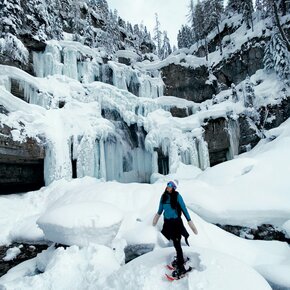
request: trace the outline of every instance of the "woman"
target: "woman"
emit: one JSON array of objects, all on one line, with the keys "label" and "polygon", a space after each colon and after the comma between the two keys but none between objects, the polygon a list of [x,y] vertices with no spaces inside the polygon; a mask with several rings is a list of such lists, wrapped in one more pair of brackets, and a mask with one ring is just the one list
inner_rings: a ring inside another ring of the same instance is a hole
[{"label": "woman", "polygon": [[168,240],[172,240],[176,251],[176,269],[173,273],[173,276],[180,276],[186,272],[184,265],[184,260],[183,253],[181,245],[181,236],[184,236],[187,244],[188,244],[187,239],[189,235],[184,226],[181,217],[181,213],[183,213],[187,220],[189,226],[194,233],[194,234],[198,234],[198,232],[190,217],[181,195],[176,191],[177,185],[172,181],[167,183],[165,191],[161,197],[158,211],[153,220],[153,226],[156,225],[163,211],[164,211],[164,223],[163,228],[161,232]]}]

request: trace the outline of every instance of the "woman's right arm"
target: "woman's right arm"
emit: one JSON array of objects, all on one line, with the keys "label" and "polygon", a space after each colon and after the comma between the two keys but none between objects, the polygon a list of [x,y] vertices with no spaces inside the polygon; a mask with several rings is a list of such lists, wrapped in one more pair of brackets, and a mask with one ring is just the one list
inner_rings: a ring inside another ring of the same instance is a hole
[{"label": "woman's right arm", "polygon": [[154,227],[157,223],[163,211],[163,208],[162,197],[161,197],[159,205],[159,207],[158,211],[154,217],[153,221],[154,222],[152,223]]},{"label": "woman's right arm", "polygon": [[154,217],[152,225],[155,226],[156,226],[157,223],[160,217],[161,216],[157,213]]}]

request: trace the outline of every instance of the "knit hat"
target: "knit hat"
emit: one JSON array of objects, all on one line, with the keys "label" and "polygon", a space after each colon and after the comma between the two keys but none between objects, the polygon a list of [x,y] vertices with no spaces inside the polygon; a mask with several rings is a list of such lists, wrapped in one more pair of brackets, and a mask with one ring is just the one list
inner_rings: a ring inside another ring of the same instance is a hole
[{"label": "knit hat", "polygon": [[170,187],[174,189],[175,191],[177,187],[176,185],[173,181],[169,181],[167,184],[167,187]]}]

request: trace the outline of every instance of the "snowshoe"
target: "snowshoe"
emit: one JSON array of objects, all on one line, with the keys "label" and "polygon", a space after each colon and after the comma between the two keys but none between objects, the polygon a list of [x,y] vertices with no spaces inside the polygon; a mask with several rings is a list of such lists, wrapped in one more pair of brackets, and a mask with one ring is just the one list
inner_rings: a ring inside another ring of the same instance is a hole
[{"label": "snowshoe", "polygon": [[[175,257],[173,261],[172,260],[171,264],[168,264],[167,267],[168,269],[173,271],[174,270],[177,268],[177,258]],[[184,265],[190,260],[187,256],[185,259],[184,257],[184,262],[183,266]]]},{"label": "snowshoe", "polygon": [[187,269],[186,270],[183,266],[183,268],[174,270],[171,275],[165,274],[166,278],[170,281],[178,280],[186,276],[186,274],[192,270],[194,268],[190,267]]}]

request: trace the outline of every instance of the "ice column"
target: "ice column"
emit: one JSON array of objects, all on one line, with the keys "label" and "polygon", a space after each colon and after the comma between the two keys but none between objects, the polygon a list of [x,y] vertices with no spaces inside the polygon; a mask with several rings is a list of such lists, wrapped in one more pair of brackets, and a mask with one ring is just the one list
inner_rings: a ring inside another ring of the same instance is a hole
[{"label": "ice column", "polygon": [[35,104],[43,107],[47,109],[52,108],[53,108],[57,105],[55,103],[54,105],[54,100],[51,95],[50,95],[46,92],[40,92],[34,87],[30,84],[25,81],[21,81],[19,82],[19,86],[24,92],[24,100],[31,104]]},{"label": "ice column", "polygon": [[63,50],[64,65],[63,68],[63,74],[71,78],[78,80],[77,60],[77,55],[78,53],[76,49],[72,47],[65,47]]},{"label": "ice column", "polygon": [[240,131],[239,123],[237,120],[229,119],[228,124],[228,131],[230,142],[230,146],[229,151],[227,155],[227,159],[229,160],[234,159],[235,156],[238,155],[239,151],[239,147]]},{"label": "ice column", "polygon": [[128,90],[128,85],[130,81],[131,77],[131,72],[129,68],[124,65],[119,65],[111,61],[108,62],[108,63],[113,72],[113,85],[120,89],[127,90]]},{"label": "ice column", "polygon": [[70,143],[68,140],[65,142],[57,142],[49,140],[47,144],[45,152],[44,169],[44,173],[45,185],[49,185],[52,182],[64,178],[68,180],[72,178],[72,169],[70,155]]},{"label": "ice column", "polygon": [[95,144],[95,138],[94,136],[84,135],[78,147],[77,170],[77,177],[91,176],[95,176],[95,152],[94,148]]},{"label": "ice column", "polygon": [[96,62],[89,60],[91,59],[87,59],[81,62],[78,62],[77,66],[78,70],[78,79],[83,83],[90,83],[100,79],[100,65]]},{"label": "ice column", "polygon": [[198,143],[198,145],[199,161],[200,167],[203,171],[204,170],[209,167],[210,167],[209,153],[207,144],[205,140],[204,140],[203,137],[199,138]]},{"label": "ice column", "polygon": [[63,65],[61,62],[61,47],[55,44],[47,44],[45,51],[42,53],[38,53],[34,52],[33,55],[33,63],[34,71],[37,77],[45,77],[49,75],[59,74],[61,75],[63,71]]}]

